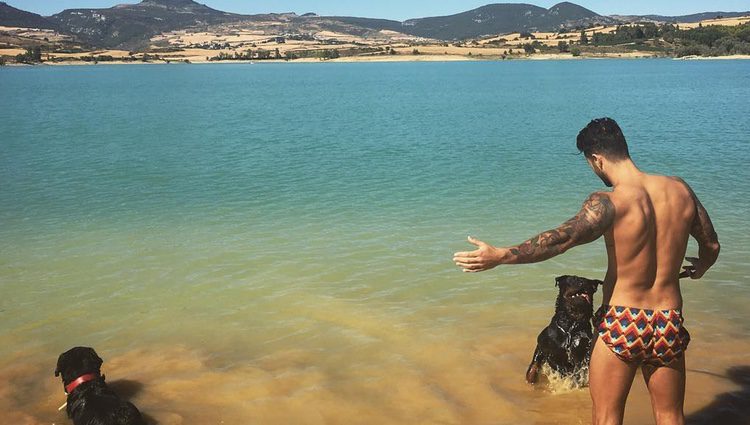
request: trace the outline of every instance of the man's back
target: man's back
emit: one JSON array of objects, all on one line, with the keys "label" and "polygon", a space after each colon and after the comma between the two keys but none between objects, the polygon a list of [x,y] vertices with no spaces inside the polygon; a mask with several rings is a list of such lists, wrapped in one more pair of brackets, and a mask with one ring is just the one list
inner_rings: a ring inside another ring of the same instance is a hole
[{"label": "man's back", "polygon": [[604,287],[604,304],[621,305],[654,309],[672,309],[681,308],[682,304],[678,278],[696,211],[695,203],[689,189],[680,179],[642,173],[626,183],[618,185],[609,195],[616,214],[613,226],[605,235],[609,260],[609,265]]},{"label": "man's back", "polygon": [[[593,171],[613,192],[597,192],[588,197],[577,214],[556,228],[541,233],[520,244],[507,247],[496,247],[471,237],[468,241],[478,247],[475,251],[454,253],[454,262],[466,272],[483,272],[499,265],[535,263],[555,257],[574,247],[605,237],[609,260],[603,291],[603,304],[596,315],[597,338],[592,349],[589,371],[589,385],[593,403],[593,420],[595,424],[622,424],[627,397],[637,370],[641,368],[650,393],[655,416],[660,424],[684,424],[685,354],[691,337],[683,325],[682,302],[679,278],[700,279],[717,260],[720,250],[719,241],[708,214],[690,187],[679,178],[651,175],[641,172],[630,157],[626,141],[619,126],[610,117],[591,121],[577,136],[576,145]],[[698,257],[685,257],[690,264],[681,267],[690,235],[698,242]]]}]

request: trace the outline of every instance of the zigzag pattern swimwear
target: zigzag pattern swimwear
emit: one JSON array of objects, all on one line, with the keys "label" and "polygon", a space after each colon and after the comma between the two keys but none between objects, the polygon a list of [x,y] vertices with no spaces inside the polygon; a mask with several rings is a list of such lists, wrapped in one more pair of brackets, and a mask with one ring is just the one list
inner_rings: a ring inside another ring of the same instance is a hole
[{"label": "zigzag pattern swimwear", "polygon": [[690,341],[690,336],[688,332],[683,326],[683,318],[680,310],[655,310],[603,305],[596,314],[598,322],[597,328],[601,340],[621,359],[628,362],[640,362],[655,366],[667,366],[682,356]]}]

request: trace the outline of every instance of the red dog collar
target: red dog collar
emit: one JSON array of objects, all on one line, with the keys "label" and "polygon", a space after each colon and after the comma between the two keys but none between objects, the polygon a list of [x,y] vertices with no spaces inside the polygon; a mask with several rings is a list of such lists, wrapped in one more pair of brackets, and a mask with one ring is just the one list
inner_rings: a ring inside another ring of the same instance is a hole
[{"label": "red dog collar", "polygon": [[79,377],[67,385],[65,386],[65,390],[66,394],[70,394],[80,385],[86,382],[88,382],[98,378],[100,376],[95,373],[88,373],[90,374],[85,374]]}]

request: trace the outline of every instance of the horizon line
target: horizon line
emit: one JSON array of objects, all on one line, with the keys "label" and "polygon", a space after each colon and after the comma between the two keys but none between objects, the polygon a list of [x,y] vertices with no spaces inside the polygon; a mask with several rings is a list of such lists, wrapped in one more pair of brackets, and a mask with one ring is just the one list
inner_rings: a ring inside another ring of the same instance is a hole
[{"label": "horizon line", "polygon": [[[679,15],[656,13],[601,13],[590,8],[571,1],[560,1],[549,7],[540,6],[532,3],[528,3],[521,1],[490,1],[482,5],[468,9],[462,9],[453,13],[426,15],[401,19],[390,17],[373,16],[369,15],[347,14],[336,13],[330,14],[320,13],[313,11],[300,12],[291,10],[281,11],[247,12],[235,12],[223,9],[219,9],[205,3],[200,0],[192,0],[197,3],[221,12],[251,16],[255,15],[274,14],[293,14],[300,16],[305,14],[312,13],[322,17],[347,17],[388,20],[399,22],[404,22],[415,19],[452,16],[490,5],[503,4],[528,5],[542,8],[548,10],[562,3],[566,3],[581,7],[591,11],[601,16],[649,16],[676,17],[687,16],[705,13],[739,13],[748,12],[750,15],[750,9],[746,10],[706,10],[677,14]],[[0,3],[4,3],[20,10],[34,13],[46,18],[62,12],[66,10],[106,10],[121,5],[135,5],[148,0],[139,0],[123,1],[113,0],[111,6],[95,7],[82,7],[64,8],[57,12],[50,14],[46,14],[23,8],[19,6],[11,4],[17,2],[10,0],[0,0]]]}]

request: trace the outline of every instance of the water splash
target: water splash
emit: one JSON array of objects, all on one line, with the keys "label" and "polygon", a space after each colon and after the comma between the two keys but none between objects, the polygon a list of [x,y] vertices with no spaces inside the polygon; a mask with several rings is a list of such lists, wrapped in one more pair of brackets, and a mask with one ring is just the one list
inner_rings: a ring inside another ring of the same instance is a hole
[{"label": "water splash", "polygon": [[566,394],[588,387],[589,369],[587,365],[579,369],[572,374],[568,375],[557,372],[546,363],[544,363],[541,370],[543,375],[547,380],[547,389],[554,394]]}]

